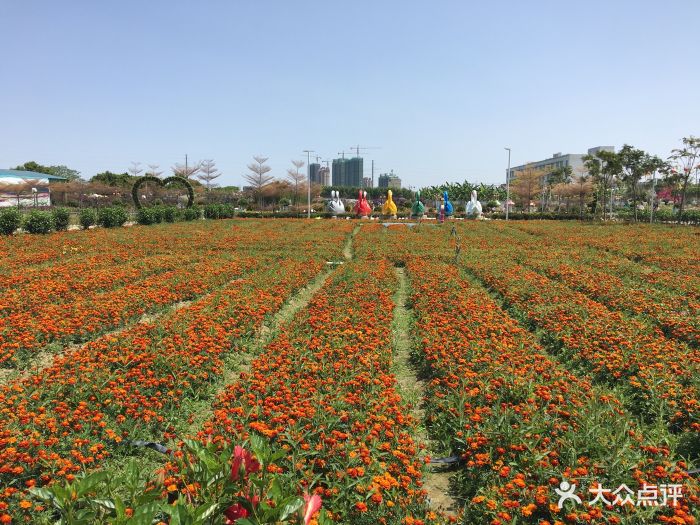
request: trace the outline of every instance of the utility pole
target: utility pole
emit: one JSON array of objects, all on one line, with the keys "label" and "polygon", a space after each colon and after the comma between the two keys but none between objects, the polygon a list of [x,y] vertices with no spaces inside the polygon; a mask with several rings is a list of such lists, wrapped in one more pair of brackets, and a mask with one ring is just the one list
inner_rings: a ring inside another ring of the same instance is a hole
[{"label": "utility pole", "polygon": [[511,149],[507,147],[503,148],[508,151],[508,164],[506,182],[506,189],[507,193],[505,206],[506,204],[505,220],[507,221],[509,217],[509,208],[510,196],[509,187],[510,175],[511,153]]},{"label": "utility pole", "polygon": [[307,218],[311,219],[310,218],[311,212],[311,180],[310,157],[310,153],[315,152],[314,150],[302,150],[307,153],[307,171],[308,175],[307,179]]},{"label": "utility pole", "polygon": [[374,186],[374,159],[372,159],[371,164],[371,182],[373,188]]},{"label": "utility pole", "polygon": [[652,182],[651,201],[650,220],[650,224],[654,223],[653,222],[654,211],[655,197],[655,186],[656,174],[656,170],[654,170],[653,175]]},{"label": "utility pole", "polygon": [[188,177],[188,156],[189,155],[185,154],[185,169],[184,178],[187,179]]}]

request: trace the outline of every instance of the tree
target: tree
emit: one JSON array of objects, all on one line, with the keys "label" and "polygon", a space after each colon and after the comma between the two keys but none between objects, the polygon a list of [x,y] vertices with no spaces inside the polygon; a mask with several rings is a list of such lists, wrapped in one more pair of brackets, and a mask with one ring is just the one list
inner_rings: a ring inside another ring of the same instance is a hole
[{"label": "tree", "polygon": [[153,164],[149,164],[148,166],[149,170],[147,172],[146,170],[146,175],[154,177],[160,177],[161,174],[162,176],[163,171],[158,171],[159,165]]},{"label": "tree", "polygon": [[583,218],[584,210],[584,205],[586,198],[592,194],[593,190],[593,186],[590,175],[582,173],[573,179],[572,185],[574,186],[574,194],[579,198],[579,204],[580,218]]},{"label": "tree", "polygon": [[252,193],[258,200],[260,208],[262,209],[263,189],[275,179],[273,177],[266,174],[271,171],[271,168],[264,163],[269,159],[267,157],[257,156],[253,156],[255,162],[248,165],[247,167],[252,173],[244,175],[245,180],[248,182],[252,189]]},{"label": "tree", "polygon": [[527,165],[523,170],[515,173],[515,178],[511,182],[510,186],[513,193],[520,198],[526,208],[531,212],[531,202],[533,197],[541,192],[543,185],[543,180],[546,175],[546,171],[537,169],[532,165]]},{"label": "tree", "polygon": [[669,159],[672,164],[666,170],[669,176],[670,181],[679,183],[681,190],[678,220],[679,224],[681,221],[685,202],[685,198],[688,184],[693,174],[697,176],[700,171],[700,138],[692,136],[682,138],[683,147],[678,149],[673,149]]},{"label": "tree", "polygon": [[593,155],[586,155],[583,157],[584,163],[593,181],[596,185],[598,192],[596,202],[596,208],[601,201],[602,203],[602,219],[606,220],[606,204],[608,191],[611,190],[617,178],[622,173],[622,168],[619,155],[615,152],[605,151],[598,151]]},{"label": "tree", "polygon": [[143,168],[140,167],[141,162],[136,162],[132,161],[130,166],[127,171],[131,176],[135,178],[139,177],[141,172],[143,172]]},{"label": "tree", "polygon": [[571,181],[571,177],[573,172],[572,167],[567,165],[568,166],[562,166],[548,172],[547,173],[544,179],[543,190],[543,199],[542,212],[548,207],[550,195],[552,192],[554,186],[561,185],[565,186],[559,186],[560,189],[566,186]]},{"label": "tree", "polygon": [[634,215],[635,223],[638,219],[637,215],[638,190],[638,185],[641,179],[661,169],[666,164],[659,158],[649,154],[642,150],[633,148],[632,146],[625,144],[621,150],[617,153],[621,169],[621,178],[628,186],[631,190],[633,199]]},{"label": "tree", "polygon": [[52,166],[52,175],[64,178],[68,181],[76,181],[80,179],[80,172],[76,170],[71,169],[64,165],[59,165],[57,166]]},{"label": "tree", "polygon": [[306,177],[303,173],[299,173],[299,169],[304,166],[304,162],[300,160],[291,160],[292,163],[295,169],[287,169],[287,177],[294,186],[294,204],[298,206],[299,200],[299,186],[306,181]]},{"label": "tree", "polygon": [[30,161],[14,168],[15,170],[24,171],[30,171],[64,178],[68,181],[78,180],[80,177],[80,172],[76,170],[71,169],[64,165],[52,166],[44,166],[39,164],[34,161]]},{"label": "tree", "polygon": [[89,182],[94,183],[101,183],[111,187],[118,186],[124,186],[131,185],[133,178],[128,172],[120,173],[114,173],[106,170],[105,172],[99,173],[92,177]]},{"label": "tree", "polygon": [[195,175],[200,171],[201,167],[201,163],[197,163],[193,165],[188,165],[186,166],[182,164],[177,163],[171,167],[174,176],[178,176],[187,179]]},{"label": "tree", "polygon": [[201,161],[200,166],[200,170],[201,174],[196,177],[198,178],[206,183],[207,188],[208,192],[211,188],[211,182],[222,175],[215,166],[215,162],[211,159]]}]

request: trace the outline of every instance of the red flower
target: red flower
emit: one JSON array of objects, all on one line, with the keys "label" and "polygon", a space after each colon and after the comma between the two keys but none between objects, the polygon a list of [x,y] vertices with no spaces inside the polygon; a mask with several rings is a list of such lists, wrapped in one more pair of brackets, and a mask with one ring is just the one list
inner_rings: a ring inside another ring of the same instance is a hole
[{"label": "red flower", "polygon": [[235,524],[238,519],[244,518],[248,516],[248,511],[242,506],[238,502],[227,508],[224,514],[227,519],[226,522],[227,525]]},{"label": "red flower", "polygon": [[234,455],[232,464],[231,477],[234,480],[238,480],[240,475],[241,467],[242,465],[244,469],[244,473],[254,473],[260,471],[260,465],[256,458],[251,453],[237,444],[234,449]]},{"label": "red flower", "polygon": [[319,511],[322,505],[322,500],[320,496],[316,494],[309,496],[308,494],[304,494],[304,497],[306,504],[304,511],[304,524],[307,525],[309,524],[314,514]]}]

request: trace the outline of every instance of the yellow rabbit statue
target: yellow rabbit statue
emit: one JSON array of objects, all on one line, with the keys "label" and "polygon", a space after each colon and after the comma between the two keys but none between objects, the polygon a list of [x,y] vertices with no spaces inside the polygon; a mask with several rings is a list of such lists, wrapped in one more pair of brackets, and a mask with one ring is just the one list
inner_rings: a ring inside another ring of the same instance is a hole
[{"label": "yellow rabbit statue", "polygon": [[387,194],[387,198],[386,202],[382,205],[382,214],[386,216],[390,216],[392,219],[396,219],[397,213],[397,208],[396,204],[392,201],[392,190],[388,190]]}]

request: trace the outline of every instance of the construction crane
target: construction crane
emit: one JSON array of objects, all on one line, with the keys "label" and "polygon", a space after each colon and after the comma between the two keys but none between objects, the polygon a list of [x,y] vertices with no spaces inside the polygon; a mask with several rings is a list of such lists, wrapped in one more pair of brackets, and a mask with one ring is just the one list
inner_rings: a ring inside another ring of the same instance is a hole
[{"label": "construction crane", "polygon": [[355,145],[357,146],[351,146],[350,149],[351,151],[354,150],[356,151],[356,156],[359,157],[360,155],[360,150],[379,149],[381,149],[381,147],[377,147],[371,146],[367,147],[363,147],[359,145]]},{"label": "construction crane", "polygon": [[336,153],[339,155],[342,155],[343,160],[345,157],[345,153],[347,152],[343,151],[341,152]]}]

